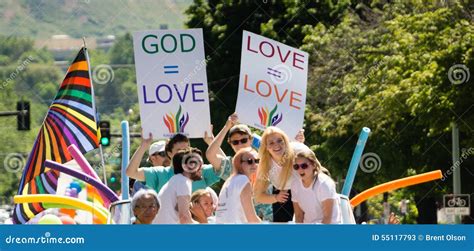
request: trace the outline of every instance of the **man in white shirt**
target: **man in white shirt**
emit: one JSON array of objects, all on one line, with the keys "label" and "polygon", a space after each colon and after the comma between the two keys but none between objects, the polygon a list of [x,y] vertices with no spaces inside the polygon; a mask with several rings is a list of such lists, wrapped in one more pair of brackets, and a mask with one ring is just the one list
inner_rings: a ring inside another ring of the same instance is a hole
[{"label": "man in white shirt", "polygon": [[156,218],[156,223],[161,224],[186,224],[193,223],[190,208],[190,204],[192,189],[192,182],[198,180],[202,180],[202,165],[203,163],[201,151],[195,148],[186,148],[188,149],[178,151],[173,157],[174,175],[162,188],[159,193],[158,196],[161,207]]}]

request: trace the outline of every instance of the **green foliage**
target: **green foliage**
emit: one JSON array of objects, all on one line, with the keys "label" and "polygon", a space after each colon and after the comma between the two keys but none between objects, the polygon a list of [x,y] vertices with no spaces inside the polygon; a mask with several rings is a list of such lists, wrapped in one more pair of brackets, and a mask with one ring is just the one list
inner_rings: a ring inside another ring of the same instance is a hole
[{"label": "green foliage", "polygon": [[[465,64],[470,70],[474,67],[472,46],[474,31],[472,24],[462,7],[417,6],[411,3],[383,6],[383,14],[373,10],[371,23],[349,12],[339,25],[327,27],[320,23],[308,31],[303,48],[312,52],[312,64],[306,121],[309,142],[319,142],[314,147],[322,161],[338,176],[344,176],[360,129],[365,125],[372,130],[365,152],[375,152],[382,159],[382,167],[377,173],[358,175],[354,184],[355,189],[363,190],[377,184],[409,175],[406,169],[413,168],[418,173],[439,169],[446,170],[451,166],[450,139],[451,121],[457,121],[462,132],[461,147],[473,146],[472,130],[469,125],[473,123],[473,113],[468,111],[472,108],[473,92],[472,80],[459,86],[451,84],[448,78],[448,69],[455,64]],[[434,184],[417,186],[412,189],[429,192]],[[446,183],[442,188],[436,186],[436,192],[446,192]],[[472,191],[472,186],[464,182],[464,190]]]},{"label": "green foliage", "polygon": [[[207,65],[207,74],[209,82],[209,87],[211,106],[211,118],[215,131],[221,130],[228,116],[235,111],[235,107],[238,89],[242,35],[243,30],[265,35],[298,47],[302,44],[303,34],[303,28],[309,24],[313,24],[321,20],[327,23],[337,22],[338,18],[348,6],[347,1],[338,1],[337,5],[330,1],[238,1],[196,0],[186,11],[188,18],[186,25],[190,28],[202,28],[205,40],[205,49],[208,60]],[[226,150],[230,149],[225,145]]]}]

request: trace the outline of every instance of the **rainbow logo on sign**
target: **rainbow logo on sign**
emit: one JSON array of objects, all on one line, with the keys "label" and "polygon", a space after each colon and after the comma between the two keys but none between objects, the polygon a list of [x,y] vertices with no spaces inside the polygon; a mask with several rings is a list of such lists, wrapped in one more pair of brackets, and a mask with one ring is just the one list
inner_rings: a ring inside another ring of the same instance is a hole
[{"label": "rainbow logo on sign", "polygon": [[185,127],[189,121],[189,117],[188,113],[182,114],[182,110],[181,106],[180,106],[176,115],[172,113],[166,114],[163,118],[163,120],[165,124],[168,129],[169,133],[183,133],[185,128]]},{"label": "rainbow logo on sign", "polygon": [[283,118],[283,114],[281,113],[277,113],[277,109],[278,107],[276,104],[275,107],[269,112],[267,107],[263,108],[264,107],[260,107],[258,110],[258,114],[260,119],[260,124],[265,127],[271,126],[275,126],[281,122]]}]

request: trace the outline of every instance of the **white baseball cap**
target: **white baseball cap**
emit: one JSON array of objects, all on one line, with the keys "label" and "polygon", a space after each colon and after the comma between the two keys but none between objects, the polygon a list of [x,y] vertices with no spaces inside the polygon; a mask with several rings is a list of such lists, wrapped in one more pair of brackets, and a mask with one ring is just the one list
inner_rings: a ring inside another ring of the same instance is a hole
[{"label": "white baseball cap", "polygon": [[165,151],[166,141],[162,140],[161,140],[154,143],[150,146],[148,155],[150,156],[158,152],[160,152]]}]

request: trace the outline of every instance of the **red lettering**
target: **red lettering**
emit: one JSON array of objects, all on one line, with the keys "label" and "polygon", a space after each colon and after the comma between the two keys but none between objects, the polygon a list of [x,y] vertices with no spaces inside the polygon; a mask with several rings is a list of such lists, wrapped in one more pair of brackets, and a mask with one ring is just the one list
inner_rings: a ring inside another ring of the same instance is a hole
[{"label": "red lettering", "polygon": [[279,46],[277,46],[277,50],[281,61],[283,63],[285,63],[289,56],[291,51],[289,49],[287,52],[284,58],[282,58],[282,54]]},{"label": "red lettering", "polygon": [[258,53],[258,51],[250,49],[251,40],[251,36],[248,36],[247,46],[247,50],[250,51],[255,52],[253,53]]},{"label": "red lettering", "polygon": [[304,55],[302,55],[298,53],[294,52],[293,59],[293,66],[302,70],[304,69],[302,68],[304,67],[298,66],[296,64],[297,61],[303,63],[304,63],[304,61],[300,59],[297,59],[297,56],[303,57],[304,59]]},{"label": "red lettering", "polygon": [[[256,84],[257,93],[261,96],[266,97],[270,96],[271,92],[271,87],[269,83],[263,80],[259,80]],[[260,87],[259,89],[261,83],[265,83],[265,86],[266,84],[268,91],[267,89],[268,93],[266,94],[261,93]]]},{"label": "red lettering", "polygon": [[290,106],[296,109],[300,110],[302,108],[298,106],[295,106],[293,101],[296,101],[294,100],[301,102],[302,100],[295,97],[297,95],[301,97],[302,97],[302,94],[292,91],[291,90],[290,99]]},{"label": "red lettering", "polygon": [[244,79],[244,90],[246,90],[250,92],[254,93],[254,91],[250,89],[247,88],[248,82],[248,76],[249,75],[245,74]]},{"label": "red lettering", "polygon": [[277,86],[274,85],[276,97],[278,102],[281,103],[284,98],[288,92],[288,89],[284,89],[286,90],[284,91],[282,96],[280,96],[279,91],[277,87]]},{"label": "red lettering", "polygon": [[[266,41],[262,41],[259,46],[260,51],[262,54],[263,55],[267,57],[273,57],[274,53],[274,49],[273,45]],[[271,54],[268,55],[264,53],[264,51],[262,47],[263,44],[268,44],[269,46],[270,49],[271,47]]]}]

